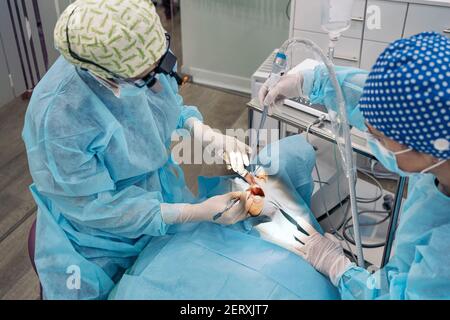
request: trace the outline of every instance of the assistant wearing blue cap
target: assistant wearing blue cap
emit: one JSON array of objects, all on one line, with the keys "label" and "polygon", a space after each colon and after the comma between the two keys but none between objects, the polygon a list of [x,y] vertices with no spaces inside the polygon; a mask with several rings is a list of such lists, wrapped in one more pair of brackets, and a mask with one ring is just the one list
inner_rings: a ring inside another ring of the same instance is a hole
[{"label": "assistant wearing blue cap", "polygon": [[[450,180],[450,120],[450,40],[439,33],[426,32],[394,42],[381,54],[370,72],[354,68],[336,67],[337,76],[343,92],[351,124],[366,132],[370,148],[378,160],[388,169],[401,175],[410,177],[408,195],[403,205],[393,249],[393,255],[386,266],[373,274],[362,268],[356,266],[345,257],[342,248],[319,234],[304,240],[305,245],[299,249],[300,254],[318,270],[327,275],[340,290],[342,298],[355,299],[450,299]],[[282,88],[301,87],[300,95],[307,97],[314,103],[322,103],[332,110],[335,95],[325,67],[319,64],[313,71],[302,72],[299,76],[280,79]]]},{"label": "assistant wearing blue cap", "polygon": [[397,41],[387,48],[378,59],[367,79],[360,102],[361,110],[366,120],[375,128],[379,130],[388,137],[417,151],[442,159],[450,159],[450,128],[450,41],[445,37],[436,33],[422,33],[410,38]]}]

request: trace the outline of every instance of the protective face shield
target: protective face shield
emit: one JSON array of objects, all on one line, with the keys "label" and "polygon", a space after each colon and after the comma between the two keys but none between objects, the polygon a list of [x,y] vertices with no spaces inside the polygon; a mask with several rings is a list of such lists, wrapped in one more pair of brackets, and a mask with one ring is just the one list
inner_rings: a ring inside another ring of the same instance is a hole
[{"label": "protective face shield", "polygon": [[[155,89],[154,92],[158,92],[162,89],[155,85],[158,83],[157,78],[157,74],[165,74],[174,78],[180,86],[183,81],[179,75],[174,70],[177,62],[177,58],[170,50],[170,35],[166,33],[167,46],[166,53],[161,58],[155,68],[142,78],[137,80],[132,81],[124,78],[106,69],[104,69],[113,76],[114,83],[115,81],[119,88],[114,88],[104,80],[95,75],[93,76],[114,93],[118,98],[125,97],[132,97],[143,93],[147,89]],[[88,63],[96,65],[93,61]]]},{"label": "protective face shield", "polygon": [[141,79],[131,82],[127,80],[124,82],[130,83],[139,88],[147,87],[152,88],[157,82],[157,74],[163,74],[173,77],[177,82],[180,86],[183,82],[181,78],[174,69],[177,63],[177,57],[170,51],[170,47],[171,39],[169,34],[166,34],[167,46],[166,52],[160,59],[156,67],[151,71],[147,75]]},{"label": "protective face shield", "polygon": [[[414,149],[410,148],[395,152],[390,151],[380,144],[380,142],[370,133],[366,132],[366,136],[368,144],[373,154],[381,163],[384,167],[390,171],[398,174],[405,177],[412,176],[419,174],[419,172],[406,172],[400,169],[397,162],[396,156],[402,154],[412,151]],[[432,169],[437,167],[447,160],[442,160],[437,163],[426,168],[420,171],[420,175],[426,173]]]},{"label": "protective face shield", "polygon": [[141,94],[147,90],[148,88],[144,86],[145,87],[138,87],[132,84],[124,82],[120,82],[122,83],[119,83],[119,96],[120,98],[125,97],[132,97],[137,96]]}]

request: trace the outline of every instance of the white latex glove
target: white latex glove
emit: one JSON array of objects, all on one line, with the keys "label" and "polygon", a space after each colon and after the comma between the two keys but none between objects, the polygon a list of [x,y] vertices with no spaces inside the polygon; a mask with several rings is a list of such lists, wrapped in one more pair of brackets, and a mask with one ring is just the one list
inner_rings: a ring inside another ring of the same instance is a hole
[{"label": "white latex glove", "polygon": [[269,115],[271,115],[276,108],[282,105],[284,99],[289,98],[293,98],[298,97],[302,95],[303,77],[301,73],[294,74],[287,74],[282,76],[277,84],[273,88],[269,88],[269,80],[266,81],[261,88],[258,94],[259,102],[260,106],[269,106]]},{"label": "white latex glove", "polygon": [[318,232],[309,224],[303,220],[299,222],[300,226],[310,235],[308,236],[298,230],[294,233],[294,237],[303,243],[297,242],[294,248],[296,252],[312,265],[316,270],[329,277],[332,283],[337,286],[340,278],[353,263],[345,256],[342,246],[334,241],[337,241],[331,234],[327,233],[323,236]]},{"label": "white latex glove", "polygon": [[[195,204],[161,204],[161,209],[163,220],[166,224],[176,224],[194,222],[208,221],[224,225],[232,225],[249,217],[248,211],[251,205],[253,200],[250,196],[250,192],[233,192],[226,194],[213,197],[210,198],[201,203]],[[239,200],[229,210],[223,211],[228,207],[229,207],[233,200]],[[224,212],[216,220],[214,219],[220,212]]]},{"label": "white latex glove", "polygon": [[194,138],[202,143],[202,144],[209,152],[218,154],[225,160],[228,169],[232,169],[237,173],[244,177],[247,172],[245,167],[249,165],[249,156],[252,152],[250,147],[236,138],[231,136],[224,135],[215,131],[210,127],[204,124],[196,118],[191,118],[187,120],[187,126],[191,131]]}]

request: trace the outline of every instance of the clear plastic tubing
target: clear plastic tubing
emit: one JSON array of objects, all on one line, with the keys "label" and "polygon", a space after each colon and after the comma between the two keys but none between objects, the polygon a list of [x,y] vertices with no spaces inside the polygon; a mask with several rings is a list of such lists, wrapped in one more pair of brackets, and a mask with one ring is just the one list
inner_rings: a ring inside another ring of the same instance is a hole
[{"label": "clear plastic tubing", "polygon": [[[349,181],[350,198],[351,212],[354,223],[354,227],[353,227],[358,260],[358,264],[360,267],[364,267],[364,259],[361,240],[359,217],[357,210],[356,192],[355,188],[356,184],[356,172],[353,157],[353,153],[350,134],[350,129],[348,123],[348,117],[345,102],[341,88],[337,80],[336,74],[333,63],[331,61],[315,43],[310,40],[302,38],[291,38],[284,42],[278,53],[285,54],[290,46],[297,43],[302,44],[317,54],[325,64],[329,73],[330,80],[336,93],[336,98],[338,106],[338,110],[341,114],[341,124],[343,129],[344,147],[343,153],[345,166],[346,175]],[[343,2],[348,0],[338,0]],[[339,143],[337,140],[336,142],[339,147]]]}]

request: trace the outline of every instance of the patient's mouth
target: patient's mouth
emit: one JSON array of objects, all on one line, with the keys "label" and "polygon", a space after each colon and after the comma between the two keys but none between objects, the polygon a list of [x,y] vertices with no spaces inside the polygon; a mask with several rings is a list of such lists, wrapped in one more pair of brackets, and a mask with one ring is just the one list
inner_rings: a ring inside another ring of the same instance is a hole
[{"label": "patient's mouth", "polygon": [[254,184],[250,186],[249,191],[250,191],[252,195],[257,196],[265,197],[265,194],[263,190],[259,185]]},{"label": "patient's mouth", "polygon": [[[260,215],[263,209],[264,205],[264,201],[255,202],[250,206],[248,213],[252,216],[255,217]],[[251,194],[252,196],[257,197],[264,198],[265,196],[263,189],[259,186],[255,184],[252,184],[248,190]]]}]

